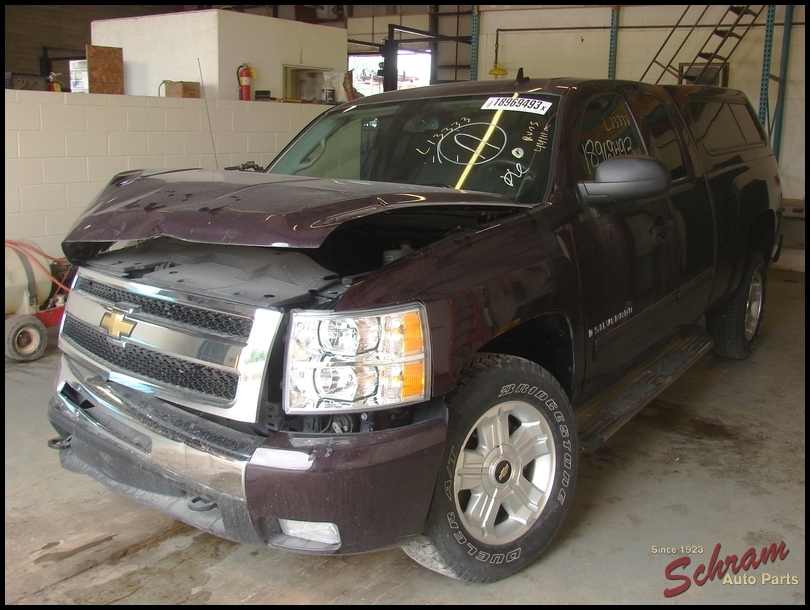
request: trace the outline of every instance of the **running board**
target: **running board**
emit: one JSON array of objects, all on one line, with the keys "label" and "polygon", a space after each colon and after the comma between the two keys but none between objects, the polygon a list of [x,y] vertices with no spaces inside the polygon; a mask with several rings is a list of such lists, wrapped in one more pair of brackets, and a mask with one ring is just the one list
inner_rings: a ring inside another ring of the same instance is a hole
[{"label": "running board", "polygon": [[596,397],[578,409],[576,415],[580,444],[582,450],[591,450],[599,447],[647,404],[670,385],[696,361],[709,351],[713,344],[712,339],[702,327],[695,325],[679,338],[674,339],[655,358],[630,372],[627,377],[610,390]]}]

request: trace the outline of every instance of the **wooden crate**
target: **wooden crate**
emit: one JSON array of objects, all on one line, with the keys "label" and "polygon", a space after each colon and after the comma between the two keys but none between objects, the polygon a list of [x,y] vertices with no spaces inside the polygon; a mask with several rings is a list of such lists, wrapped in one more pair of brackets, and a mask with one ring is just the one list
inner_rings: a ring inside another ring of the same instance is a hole
[{"label": "wooden crate", "polygon": [[200,83],[196,82],[180,81],[164,81],[165,87],[165,97],[184,98],[200,98]]}]

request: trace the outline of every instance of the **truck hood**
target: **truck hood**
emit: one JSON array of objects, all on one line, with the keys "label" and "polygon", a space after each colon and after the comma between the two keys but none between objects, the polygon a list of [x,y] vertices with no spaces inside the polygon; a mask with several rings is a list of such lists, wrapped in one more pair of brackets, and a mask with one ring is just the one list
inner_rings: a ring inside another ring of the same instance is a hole
[{"label": "truck hood", "polygon": [[525,207],[498,195],[444,188],[387,183],[290,176],[252,172],[189,169],[185,170],[136,170],[116,175],[69,231],[62,246],[69,259],[83,258],[78,252],[100,249],[87,246],[124,240],[141,240],[164,236],[198,243],[299,248],[317,248],[337,226],[347,221],[383,211],[415,206],[466,205]]}]

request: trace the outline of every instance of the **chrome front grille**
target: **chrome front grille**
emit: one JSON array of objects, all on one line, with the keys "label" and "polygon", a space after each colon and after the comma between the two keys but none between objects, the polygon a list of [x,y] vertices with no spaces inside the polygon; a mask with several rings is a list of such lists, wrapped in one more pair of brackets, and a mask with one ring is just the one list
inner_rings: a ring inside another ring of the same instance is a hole
[{"label": "chrome front grille", "polygon": [[60,346],[67,357],[91,366],[107,380],[174,403],[237,421],[255,422],[267,360],[281,323],[282,313],[277,310],[258,308],[151,286],[140,280],[132,281],[106,275],[81,267],[69,296],[60,335]]},{"label": "chrome front grille", "polygon": [[204,330],[247,339],[250,333],[252,321],[246,318],[179,304],[164,300],[141,295],[123,290],[81,276],[77,279],[74,289],[95,296],[104,301],[112,303],[125,302],[138,306],[143,313],[169,321],[173,325],[181,324]]},{"label": "chrome front grille", "polygon": [[182,390],[232,401],[236,398],[236,391],[239,378],[237,374],[194,363],[134,345],[125,346],[108,341],[105,334],[90,326],[79,321],[72,316],[66,315],[62,333],[87,352],[94,355],[118,371],[125,371],[140,377],[176,387]]}]

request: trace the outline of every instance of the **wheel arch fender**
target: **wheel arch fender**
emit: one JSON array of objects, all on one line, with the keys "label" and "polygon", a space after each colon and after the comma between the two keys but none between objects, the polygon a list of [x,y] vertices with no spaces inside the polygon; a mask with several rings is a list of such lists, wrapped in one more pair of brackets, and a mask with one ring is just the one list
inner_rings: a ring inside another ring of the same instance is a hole
[{"label": "wheel arch fender", "polygon": [[751,250],[755,250],[761,253],[766,265],[772,260],[772,254],[778,238],[776,234],[776,216],[773,210],[769,209],[754,218],[748,233],[747,248]]},{"label": "wheel arch fender", "polygon": [[562,311],[554,311],[539,316],[517,325],[498,335],[481,347],[479,353],[485,352],[516,356],[531,361],[547,370],[557,381],[568,396],[570,402],[573,398],[574,372],[575,361],[572,326],[567,316]]}]

